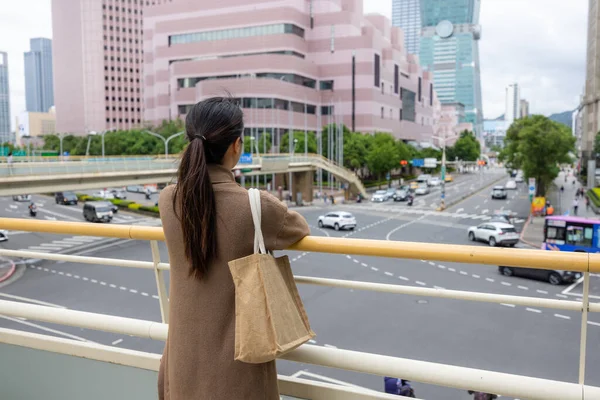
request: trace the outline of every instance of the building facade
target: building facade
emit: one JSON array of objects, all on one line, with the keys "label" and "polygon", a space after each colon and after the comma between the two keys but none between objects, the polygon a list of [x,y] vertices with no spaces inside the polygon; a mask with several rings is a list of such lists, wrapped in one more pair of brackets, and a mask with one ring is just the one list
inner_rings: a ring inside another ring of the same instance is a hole
[{"label": "building facade", "polygon": [[34,38],[30,40],[30,51],[24,53],[25,79],[26,110],[30,112],[47,112],[54,104],[52,54],[52,40],[44,38]]},{"label": "building facade", "polygon": [[55,108],[51,107],[48,112],[21,112],[16,118],[15,125],[17,128],[15,141],[17,146],[22,146],[26,144],[25,137],[32,141],[32,143],[41,143],[44,135],[52,134],[56,133],[56,124]]},{"label": "building facade", "polygon": [[519,119],[520,115],[520,90],[518,84],[514,83],[509,85],[506,89],[505,104],[505,114],[504,119],[509,127],[516,119]]},{"label": "building facade", "polygon": [[328,0],[309,2],[302,0],[277,1],[273,0],[254,1],[230,0],[200,4],[192,0],[179,0],[173,3],[154,7],[144,14],[144,75],[145,119],[150,122],[183,117],[195,103],[212,96],[228,93],[238,99],[244,112],[248,134],[270,133],[275,151],[280,145],[280,136],[289,129],[319,131],[323,126],[335,121],[342,122],[352,130],[366,133],[389,132],[397,138],[407,140],[430,141],[434,131],[434,108],[437,103],[430,72],[422,72],[415,56],[406,52],[401,29],[392,26],[388,19],[380,15],[363,16],[363,0]]},{"label": "building facade", "polygon": [[172,0],[76,0],[52,0],[53,50],[55,99],[57,123],[57,131],[76,134],[113,129],[130,129],[143,124],[142,73],[143,60],[142,29],[143,12],[157,4],[168,3]]},{"label": "building facade", "polygon": [[6,52],[0,52],[0,143],[10,142],[13,140],[11,132],[10,113],[10,96],[9,83],[8,60],[8,56]]},{"label": "building facade", "polygon": [[530,114],[529,107],[529,103],[527,100],[523,99],[521,99],[520,102],[520,108],[519,117],[521,118],[525,118],[529,116]]},{"label": "building facade", "polygon": [[443,145],[443,142],[445,141],[446,146],[453,146],[460,136],[460,133],[465,130],[473,131],[473,124],[464,121],[466,117],[464,104],[458,103],[453,104],[446,104],[441,106],[440,118],[436,126],[436,136],[445,140],[437,141],[439,146]]},{"label": "building facade", "polygon": [[393,26],[402,28],[404,35],[404,41],[406,48],[409,53],[418,55],[419,53],[421,30],[421,17],[420,4],[421,0],[392,0],[392,24]]},{"label": "building facade", "polygon": [[600,36],[600,7],[599,0],[589,0],[587,40],[586,79],[585,93],[584,98],[580,106],[584,110],[583,121],[583,129],[581,141],[581,145],[583,160],[582,165],[587,165],[587,160],[594,157],[593,151],[594,143],[594,139],[600,128]]},{"label": "building facade", "polygon": [[449,104],[462,103],[465,107],[465,121],[472,123],[476,134],[480,139],[483,129],[483,120],[480,69],[479,50],[478,42],[481,37],[481,28],[479,24],[480,0],[428,0],[421,2],[421,17],[422,29],[420,47],[420,62],[424,70],[429,71],[433,74],[434,86],[442,104]]},{"label": "building facade", "polygon": [[510,125],[507,121],[503,120],[484,120],[484,135],[483,137],[486,149],[491,149],[495,147],[504,148],[504,140],[505,140],[507,131]]}]

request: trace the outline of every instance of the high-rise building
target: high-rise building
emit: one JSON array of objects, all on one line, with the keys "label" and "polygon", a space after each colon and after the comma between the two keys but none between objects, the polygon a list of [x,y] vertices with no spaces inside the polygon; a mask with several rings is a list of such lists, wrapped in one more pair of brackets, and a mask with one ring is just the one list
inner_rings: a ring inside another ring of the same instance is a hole
[{"label": "high-rise building", "polygon": [[462,103],[465,107],[465,121],[473,124],[476,135],[480,138],[483,131],[483,120],[480,69],[479,51],[478,42],[481,37],[481,28],[479,24],[480,4],[482,0],[422,0],[420,5],[422,29],[420,47],[420,62],[424,69],[432,72],[434,79],[434,87],[442,104],[449,104]]},{"label": "high-rise building", "polygon": [[519,117],[521,118],[525,118],[529,116],[529,103],[527,100],[523,99],[521,99],[520,102],[520,108]]},{"label": "high-rise building", "polygon": [[6,52],[0,52],[0,143],[11,142],[12,138],[11,130],[10,103],[9,76],[8,71],[8,56]]},{"label": "high-rise building", "polygon": [[54,83],[57,131],[81,134],[92,131],[100,131],[114,129],[130,129],[142,124],[143,107],[142,92],[142,68],[143,64],[142,25],[143,14],[146,9],[158,4],[174,0],[52,0]]},{"label": "high-rise building", "polygon": [[391,21],[380,14],[364,16],[362,0],[314,0],[308,8],[305,0],[262,0],[259,8],[243,0],[228,0],[219,2],[178,1],[149,9],[144,15],[144,82],[145,120],[153,123],[184,116],[194,104],[209,97],[229,93],[239,101],[244,112],[247,135],[271,134],[273,148],[277,149],[281,135],[290,129],[320,131],[323,126],[337,121],[358,132],[388,132],[400,139],[429,142],[434,132],[436,99],[430,72],[423,72],[416,56],[406,53],[401,28],[391,27]]},{"label": "high-rise building", "polygon": [[600,5],[599,0],[589,0],[587,40],[586,82],[584,98],[580,106],[584,112],[583,119],[583,127],[581,141],[581,148],[583,159],[582,165],[587,165],[587,160],[593,158],[594,139],[600,128],[600,36]]},{"label": "high-rise building", "polygon": [[518,84],[514,83],[509,85],[506,89],[505,106],[505,115],[504,119],[509,127],[516,119],[519,119],[520,115],[520,90]]},{"label": "high-rise building", "polygon": [[419,48],[421,32],[421,23],[420,0],[393,0],[392,5],[392,24],[393,26],[402,28],[404,35],[404,41],[408,52],[412,54],[419,54]]},{"label": "high-rise building", "polygon": [[53,82],[52,61],[52,40],[44,38],[34,38],[30,40],[30,51],[24,53],[26,101],[26,110],[30,112],[47,112],[54,104]]}]

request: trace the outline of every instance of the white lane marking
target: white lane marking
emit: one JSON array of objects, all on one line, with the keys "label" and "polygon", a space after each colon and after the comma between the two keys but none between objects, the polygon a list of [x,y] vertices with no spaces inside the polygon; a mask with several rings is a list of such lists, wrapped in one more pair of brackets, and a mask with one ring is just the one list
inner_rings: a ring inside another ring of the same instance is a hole
[{"label": "white lane marking", "polygon": [[439,286],[434,286],[434,289],[443,290],[444,290],[444,288]]},{"label": "white lane marking", "polygon": [[475,206],[475,210],[479,209],[480,207],[481,206],[477,205]]},{"label": "white lane marking", "polygon": [[436,265],[438,266],[438,268],[442,269],[446,269],[446,266],[442,265],[438,265],[440,264]]},{"label": "white lane marking", "polygon": [[456,212],[457,214],[462,212],[463,210],[464,212],[464,208],[460,208],[456,210]]},{"label": "white lane marking", "polygon": [[72,277],[72,274],[70,273],[66,273],[67,278],[68,277]]},{"label": "white lane marking", "polygon": [[482,209],[482,214],[486,214],[490,211],[488,209],[484,209],[483,211]]},{"label": "white lane marking", "polygon": [[80,236],[75,236],[75,237],[63,239],[66,241],[71,241],[80,243],[81,242],[92,242],[97,240],[101,238],[96,237]]},{"label": "white lane marking", "polygon": [[130,289],[128,290],[132,293],[138,293],[138,291],[134,289]]},{"label": "white lane marking", "polygon": [[371,270],[376,271],[380,270],[379,269],[375,267],[371,267]]},{"label": "white lane marking", "polygon": [[0,316],[2,318],[15,322],[42,330],[48,332],[63,336],[84,342],[95,343],[84,338],[77,336],[64,332],[33,323],[15,318],[4,316]]},{"label": "white lane marking", "polygon": [[358,263],[360,262],[356,259],[353,259],[354,263]]},{"label": "white lane marking", "polygon": [[113,340],[112,345],[116,345],[122,342],[124,340],[122,339],[118,339],[114,341]]},{"label": "white lane marking", "polygon": [[518,285],[517,287],[522,290],[529,290],[529,288],[525,286]]},{"label": "white lane marking", "polygon": [[478,279],[480,278],[480,276],[475,274],[472,274],[472,277]]},{"label": "white lane marking", "polygon": [[590,325],[599,326],[600,326],[600,323],[595,322],[591,321],[586,322]]},{"label": "white lane marking", "polygon": [[45,216],[46,221],[47,220],[56,221],[57,219],[55,217]]},{"label": "white lane marking", "polygon": [[415,283],[422,286],[426,286],[426,283],[420,281],[416,281]]},{"label": "white lane marking", "polygon": [[365,263],[361,263],[361,266],[366,267],[367,267],[369,266]]},{"label": "white lane marking", "polygon": [[452,272],[456,272],[457,271],[453,268],[448,268],[448,271]]},{"label": "white lane marking", "polygon": [[66,309],[66,307],[51,303],[35,299],[19,296],[4,293],[0,293],[0,296],[7,298],[24,302],[27,302],[35,304],[47,306],[57,308]]},{"label": "white lane marking", "polygon": [[538,313],[542,313],[542,311],[541,310],[527,307],[526,310],[531,312]]},{"label": "white lane marking", "polygon": [[485,199],[483,203],[486,204],[488,201],[488,199]]},{"label": "white lane marking", "polygon": [[147,296],[145,297],[149,296],[148,293],[144,292],[141,292],[142,297],[143,296]]},{"label": "white lane marking", "polygon": [[119,289],[125,291],[128,289],[126,287],[122,286],[118,287],[121,288]]},{"label": "white lane marking", "polygon": [[548,294],[548,291],[542,290],[538,290],[540,289],[536,290],[536,292],[543,294]]},{"label": "white lane marking", "polygon": [[393,276],[393,273],[389,272],[383,272],[386,274],[384,275]]},{"label": "white lane marking", "polygon": [[512,286],[512,284],[504,281],[502,281],[501,284],[507,286]]},{"label": "white lane marking", "polygon": [[46,248],[52,250],[59,250],[63,248],[64,247],[53,244],[41,244],[38,247],[42,248]]},{"label": "white lane marking", "polygon": [[63,214],[52,211],[45,209],[41,209],[41,207],[38,211],[58,217],[73,221],[79,222],[83,222],[81,218],[76,218]]},{"label": "white lane marking", "polygon": [[396,232],[406,227],[407,226],[411,225],[427,217],[427,214],[425,214],[420,217],[406,223],[396,228],[389,232],[386,236],[386,240],[390,240],[390,237]]},{"label": "white lane marking", "polygon": [[460,274],[463,275],[468,275],[468,273],[464,271],[460,271]]},{"label": "white lane marking", "polygon": [[555,317],[569,320],[572,318],[569,316],[564,315],[560,314],[554,314]]},{"label": "white lane marking", "polygon": [[348,259],[352,259],[352,257],[350,255],[346,255],[347,260]]},{"label": "white lane marking", "polygon": [[495,282],[495,279],[490,278],[486,278],[486,281],[493,282]]},{"label": "white lane marking", "polygon": [[516,306],[514,304],[500,303],[502,305],[508,307],[515,308]]},{"label": "white lane marking", "polygon": [[80,279],[80,276],[78,275],[74,275],[75,280],[76,279]]},{"label": "white lane marking", "polygon": [[328,348],[337,349],[337,347],[333,345],[325,344],[324,343],[324,347]]},{"label": "white lane marking", "polygon": [[318,343],[314,340],[312,339],[311,339],[310,338],[309,343],[314,344]]},{"label": "white lane marking", "polygon": [[112,288],[116,288],[116,285],[112,284],[108,285]]},{"label": "white lane marking", "polygon": [[52,244],[61,245],[59,246],[66,247],[72,247],[76,245],[78,243],[69,242],[71,241],[55,240],[57,241],[52,241]]},{"label": "white lane marking", "polygon": [[568,298],[568,296],[561,294],[556,294],[556,296],[562,298],[566,298],[564,299]]},{"label": "white lane marking", "polygon": [[19,207],[15,205],[13,205],[12,204],[8,206],[12,209],[16,209]]},{"label": "white lane marking", "polygon": [[437,265],[435,263],[430,261],[429,263],[428,261],[429,265],[433,266]]},{"label": "white lane marking", "polygon": [[60,275],[64,275],[64,272],[62,271],[58,271],[59,276]]},{"label": "white lane marking", "polygon": [[155,299],[159,299],[159,296],[155,295],[153,295],[151,296]]},{"label": "white lane marking", "polygon": [[107,284],[106,282],[102,281],[99,282],[99,283],[104,286],[108,285]]},{"label": "white lane marking", "polygon": [[82,277],[82,280],[87,281],[90,279],[86,277]]},{"label": "white lane marking", "polygon": [[409,281],[409,279],[403,276],[398,276],[398,278],[404,281]]}]

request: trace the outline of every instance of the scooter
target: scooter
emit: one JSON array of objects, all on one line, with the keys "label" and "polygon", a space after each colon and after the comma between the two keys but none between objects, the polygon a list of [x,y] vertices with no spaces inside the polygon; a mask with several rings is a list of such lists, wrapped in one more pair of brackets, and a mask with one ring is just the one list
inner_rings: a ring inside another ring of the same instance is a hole
[{"label": "scooter", "polygon": [[150,193],[145,193],[146,200],[150,200],[151,198],[151,197]]},{"label": "scooter", "polygon": [[35,217],[36,217],[37,213],[37,207],[34,205],[29,207],[30,216]]},{"label": "scooter", "polygon": [[408,198],[407,206],[408,204],[408,206],[412,206],[413,204],[414,198],[411,194]]}]

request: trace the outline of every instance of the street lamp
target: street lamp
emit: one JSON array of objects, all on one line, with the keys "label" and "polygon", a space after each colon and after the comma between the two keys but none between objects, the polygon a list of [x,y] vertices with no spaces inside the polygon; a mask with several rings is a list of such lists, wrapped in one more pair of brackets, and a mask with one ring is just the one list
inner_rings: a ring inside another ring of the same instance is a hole
[{"label": "street lamp", "polygon": [[172,135],[169,137],[165,139],[162,135],[152,132],[148,130],[143,130],[142,133],[146,133],[158,138],[163,141],[165,149],[165,159],[169,158],[168,157],[168,145],[170,141],[171,140],[185,133],[185,131],[182,131]]},{"label": "street lamp", "polygon": [[436,139],[442,143],[442,151],[441,174],[441,198],[440,209],[443,210],[445,209],[445,184],[446,162],[446,137],[441,137],[433,136],[432,138]]},{"label": "street lamp", "polygon": [[[95,131],[89,131],[88,134],[88,142],[86,152],[86,158],[89,154],[89,150],[92,136],[100,135],[101,136],[102,156],[103,160],[105,157],[105,144],[104,135],[109,132],[114,130],[116,128],[110,128],[99,133]],[[61,147],[62,145],[62,139],[61,141]],[[61,148],[61,152],[62,154],[62,150]]]}]

